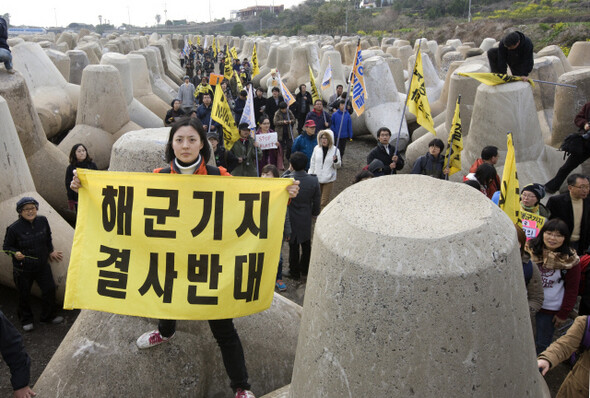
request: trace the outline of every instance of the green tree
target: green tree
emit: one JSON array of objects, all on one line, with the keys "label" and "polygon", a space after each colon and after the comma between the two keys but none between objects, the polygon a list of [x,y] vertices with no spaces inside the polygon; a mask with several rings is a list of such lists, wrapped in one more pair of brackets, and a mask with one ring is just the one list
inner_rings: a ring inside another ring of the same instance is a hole
[{"label": "green tree", "polygon": [[246,31],[244,27],[241,23],[236,23],[232,28],[230,34],[231,36],[235,36],[240,37],[246,34]]}]

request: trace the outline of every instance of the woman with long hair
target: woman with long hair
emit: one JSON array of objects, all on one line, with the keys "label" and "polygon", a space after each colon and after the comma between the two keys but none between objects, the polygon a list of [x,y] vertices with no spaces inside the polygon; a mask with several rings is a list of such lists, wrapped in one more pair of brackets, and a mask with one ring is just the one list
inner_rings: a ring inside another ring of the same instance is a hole
[{"label": "woman with long hair", "polygon": [[97,167],[90,156],[86,147],[81,142],[72,146],[69,156],[69,164],[66,170],[65,181],[69,209],[77,212],[78,194],[69,187],[73,178],[73,171],[78,168],[90,169],[97,170]]}]

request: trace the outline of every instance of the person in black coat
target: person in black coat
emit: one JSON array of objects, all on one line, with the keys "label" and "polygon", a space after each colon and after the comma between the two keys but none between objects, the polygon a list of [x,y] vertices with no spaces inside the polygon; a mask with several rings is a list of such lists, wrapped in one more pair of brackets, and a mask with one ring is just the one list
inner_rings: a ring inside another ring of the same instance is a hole
[{"label": "person in black coat", "polygon": [[79,143],[72,146],[69,156],[69,161],[70,163],[66,170],[65,183],[68,201],[68,205],[69,209],[77,212],[78,194],[71,189],[70,185],[73,178],[73,171],[78,168],[90,169],[97,170],[97,166],[92,160],[86,148],[83,144]]},{"label": "person in black coat", "polygon": [[312,221],[312,217],[319,215],[321,209],[320,205],[321,200],[320,187],[317,177],[313,175],[308,174],[305,170],[308,160],[307,156],[301,152],[294,152],[290,158],[290,168],[293,172],[286,176],[291,177],[300,182],[300,191],[296,198],[292,199],[288,206],[289,217],[291,224],[291,237],[289,243],[289,275],[284,275],[292,279],[298,280],[302,276],[307,276],[309,265],[311,249]]},{"label": "person in black coat", "polygon": [[367,164],[369,165],[374,159],[378,159],[383,163],[384,167],[383,171],[385,175],[396,174],[396,170],[401,170],[404,166],[404,160],[401,155],[395,153],[395,147],[390,144],[391,132],[387,127],[381,127],[377,132],[379,141],[378,145],[373,149],[371,151],[367,157]]},{"label": "person in black coat", "polygon": [[[272,87],[272,96],[267,99],[266,105],[264,113],[269,117],[270,125],[270,129],[275,131],[274,118],[275,113],[281,108],[279,106],[281,102],[285,102],[283,98],[280,94],[280,89],[277,87]],[[256,119],[259,120],[261,119]]]},{"label": "person in black coat", "polygon": [[295,115],[297,119],[298,124],[297,128],[300,135],[302,133],[307,114],[310,112],[311,107],[313,103],[312,97],[310,93],[306,91],[306,85],[302,83],[299,87],[299,92],[294,99],[296,100],[295,107]]},{"label": "person in black coat", "polygon": [[0,63],[4,63],[7,72],[12,74],[15,73],[12,63],[12,55],[8,44],[7,43],[7,33],[8,29],[6,20],[0,16]]},{"label": "person in black coat", "polygon": [[564,221],[567,225],[571,234],[571,245],[576,251],[580,255],[587,251],[590,245],[590,199],[588,195],[590,188],[590,182],[586,176],[579,174],[571,174],[567,180],[568,188],[569,192],[564,194],[556,195],[549,198],[546,207],[551,213],[550,219],[558,218]]},{"label": "person in black coat", "polygon": [[36,395],[29,386],[30,380],[30,368],[31,360],[24,348],[22,336],[15,327],[0,310],[0,352],[11,372],[11,383],[14,391],[13,398],[28,397]]},{"label": "person in black coat", "polygon": [[228,173],[231,173],[238,163],[238,160],[234,153],[230,151],[219,145],[219,138],[216,132],[212,131],[207,133],[207,138],[212,147],[215,160],[217,167],[222,167],[226,169]]},{"label": "person in black coat", "polygon": [[[165,126],[169,126],[175,122],[178,118],[185,116],[184,112],[180,107],[181,104],[179,99],[174,99],[171,103],[171,109],[168,110],[164,119]],[[69,183],[68,186],[69,188]]]},{"label": "person in black coat", "polygon": [[509,66],[513,76],[519,76],[527,80],[526,76],[532,71],[534,65],[533,54],[533,44],[531,40],[522,33],[517,30],[506,35],[500,42],[498,47],[490,49],[487,53],[492,73],[507,74],[507,66]]},{"label": "person in black coat", "polygon": [[266,104],[267,99],[263,97],[263,91],[260,87],[256,89],[255,95],[253,99],[254,107],[255,121],[260,120],[261,116],[265,112]]}]

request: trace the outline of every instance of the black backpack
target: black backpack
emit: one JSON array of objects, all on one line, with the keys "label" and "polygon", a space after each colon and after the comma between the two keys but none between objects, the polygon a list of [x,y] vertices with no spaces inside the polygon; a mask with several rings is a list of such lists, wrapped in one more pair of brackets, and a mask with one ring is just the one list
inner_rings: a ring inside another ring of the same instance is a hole
[{"label": "black backpack", "polygon": [[573,154],[577,155],[581,155],[584,151],[585,141],[582,135],[578,133],[572,133],[567,136],[564,140],[559,149],[559,150],[564,152],[564,158]]}]

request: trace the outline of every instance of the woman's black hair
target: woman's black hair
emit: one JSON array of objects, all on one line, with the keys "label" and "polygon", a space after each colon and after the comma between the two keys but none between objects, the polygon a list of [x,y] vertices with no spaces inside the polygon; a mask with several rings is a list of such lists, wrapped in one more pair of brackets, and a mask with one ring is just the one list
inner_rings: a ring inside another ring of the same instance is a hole
[{"label": "woman's black hair", "polygon": [[81,146],[86,150],[86,157],[85,162],[89,162],[93,161],[89,154],[88,150],[85,145],[81,143],[76,143],[71,149],[69,156],[69,161],[71,165],[78,163],[78,161],[76,157],[76,153],[77,149]]},{"label": "woman's black hair", "polygon": [[428,147],[436,146],[440,149],[441,153],[442,153],[444,149],[444,145],[443,141],[437,138],[435,138],[429,142]]},{"label": "woman's black hair", "polygon": [[492,165],[487,163],[483,163],[475,170],[475,177],[480,184],[487,186],[496,179],[497,173],[495,167]]},{"label": "woman's black hair", "polygon": [[551,232],[555,231],[558,232],[565,237],[564,241],[561,247],[556,250],[557,252],[568,255],[571,254],[570,241],[570,232],[568,227],[566,223],[559,218],[555,218],[547,221],[543,226],[539,232],[537,236],[529,241],[529,246],[532,250],[534,254],[539,256],[542,255],[544,246],[543,234],[546,232]]},{"label": "woman's black hair", "polygon": [[275,165],[271,164],[268,164],[264,166],[261,171],[261,174],[270,172],[271,173],[272,173],[275,178],[278,178],[279,177],[279,173],[278,169]]},{"label": "woman's black hair", "polygon": [[380,127],[377,131],[377,138],[380,137],[381,132],[385,131],[386,132],[388,133],[391,138],[392,134],[389,128],[385,127]]},{"label": "woman's black hair", "polygon": [[264,113],[263,113],[260,117],[258,121],[258,125],[261,125],[265,119],[268,119],[270,123],[270,117]]},{"label": "woman's black hair", "polygon": [[200,139],[203,144],[203,146],[199,152],[202,157],[204,162],[207,164],[211,156],[210,147],[208,144],[205,131],[203,126],[201,122],[198,118],[192,118],[184,117],[177,121],[173,124],[170,130],[169,137],[165,149],[165,154],[166,162],[172,162],[175,158],[174,151],[172,147],[173,137],[177,130],[181,127],[185,126],[189,126],[196,130],[199,135]]},{"label": "woman's black hair", "polygon": [[177,101],[181,102],[180,101],[180,100],[176,98],[172,100],[170,105],[173,109],[174,105],[174,103]]}]

